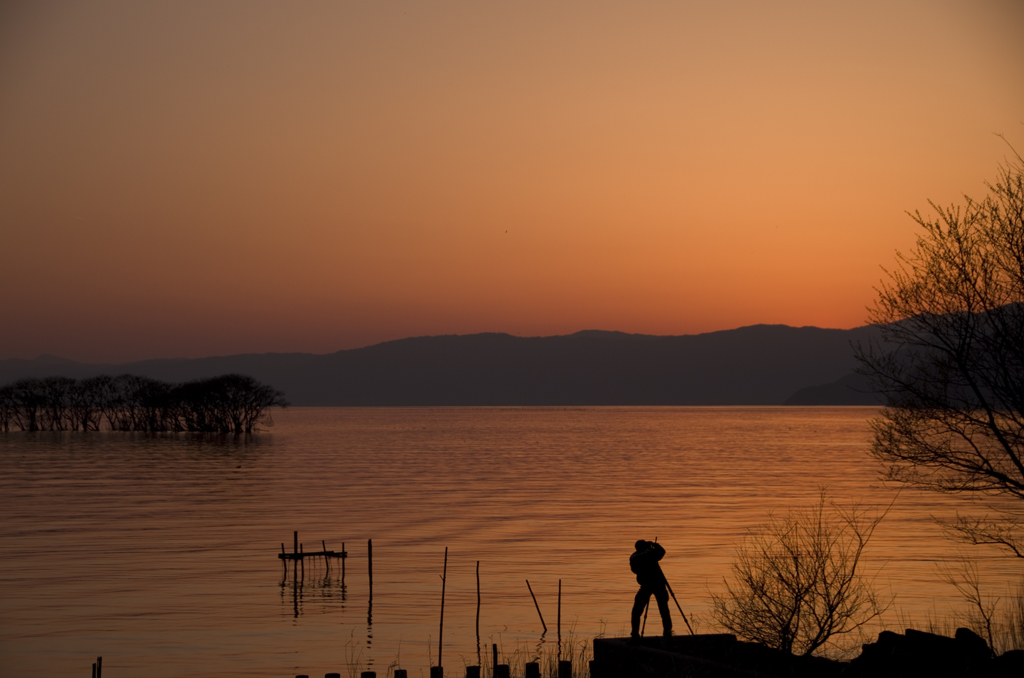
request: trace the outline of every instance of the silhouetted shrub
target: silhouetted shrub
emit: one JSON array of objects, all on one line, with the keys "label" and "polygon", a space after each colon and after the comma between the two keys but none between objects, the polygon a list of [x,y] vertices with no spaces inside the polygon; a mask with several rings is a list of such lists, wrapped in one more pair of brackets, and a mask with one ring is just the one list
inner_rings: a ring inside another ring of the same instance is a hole
[{"label": "silhouetted shrub", "polygon": [[829,500],[823,489],[816,505],[777,516],[770,514],[766,522],[751,532],[737,550],[731,578],[725,580],[725,593],[713,596],[713,612],[722,626],[738,636],[790,654],[809,655],[836,636],[853,632],[881,614],[891,601],[879,600],[871,581],[859,573],[862,555],[876,528],[888,510],[877,515],[870,515],[861,507],[844,508]]}]

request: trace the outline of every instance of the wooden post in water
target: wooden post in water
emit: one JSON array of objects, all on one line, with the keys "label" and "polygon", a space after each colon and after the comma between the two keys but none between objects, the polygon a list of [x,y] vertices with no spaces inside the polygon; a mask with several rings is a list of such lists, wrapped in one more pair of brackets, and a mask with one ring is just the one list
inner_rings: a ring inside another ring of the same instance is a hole
[{"label": "wooden post in water", "polygon": [[298,581],[299,563],[297,557],[297,537],[296,540],[296,544],[295,548],[296,560],[293,564],[293,568],[292,572],[293,576],[293,614],[295,619],[298,619],[299,615],[298,596],[298,592],[299,588]]},{"label": "wooden post in water", "polygon": [[527,586],[536,608],[539,616],[542,623],[542,627],[546,633],[547,628],[540,610],[539,605],[533,592],[528,580],[526,580]]},{"label": "wooden post in water", "polygon": [[297,531],[293,531],[293,553],[294,557],[293,568],[293,574],[296,574],[298,572],[299,564],[299,560],[298,555],[299,551],[298,542]]},{"label": "wooden post in water", "polygon": [[[478,656],[479,654],[479,625],[481,601],[480,587],[479,566],[480,562],[476,561],[476,579],[477,597],[476,620],[476,628],[477,648]],[[479,655],[477,660],[479,661]]]},{"label": "wooden post in water", "polygon": [[299,552],[300,556],[299,560],[301,567],[302,578],[304,581],[304,558],[303,547],[300,543],[299,548]]},{"label": "wooden post in water", "polygon": [[558,678],[572,678],[572,662],[568,661],[558,660]]},{"label": "wooden post in water", "polygon": [[101,678],[102,672],[102,656],[98,656],[96,663],[96,678]]},{"label": "wooden post in water", "polygon": [[372,562],[372,539],[368,539],[368,564],[369,586],[369,596],[372,601],[372,587],[373,583]]},{"label": "wooden post in water", "polygon": [[394,678],[407,678],[407,669],[394,669]]},{"label": "wooden post in water", "polygon": [[529,662],[524,665],[525,678],[540,678],[540,674],[539,663],[535,662]]},{"label": "wooden post in water", "polygon": [[[345,573],[346,569],[345,568],[345,563],[346,559],[344,556],[342,559],[342,585],[344,588]],[[342,553],[345,554],[345,544],[343,541],[342,548]]]},{"label": "wooden post in water", "polygon": [[329,576],[330,570],[330,565],[326,547],[325,540],[322,540],[322,544],[324,556],[326,571]]},{"label": "wooden post in water", "polygon": [[448,547],[445,547],[445,552],[442,579],[442,592],[440,616],[439,641],[438,648],[438,670],[439,676],[436,678],[443,678],[443,665],[442,660],[443,638],[443,625],[446,579],[446,569],[447,563]]},{"label": "wooden post in water", "polygon": [[498,653],[497,644],[492,644],[492,678],[496,675],[498,663]]},{"label": "wooden post in water", "polygon": [[471,665],[466,667],[466,671],[465,678],[481,678],[480,665]]},{"label": "wooden post in water", "polygon": [[557,629],[557,657],[560,662],[561,655],[561,635],[560,631],[561,613],[561,579],[558,579],[558,586],[557,609],[557,621],[556,625]]}]

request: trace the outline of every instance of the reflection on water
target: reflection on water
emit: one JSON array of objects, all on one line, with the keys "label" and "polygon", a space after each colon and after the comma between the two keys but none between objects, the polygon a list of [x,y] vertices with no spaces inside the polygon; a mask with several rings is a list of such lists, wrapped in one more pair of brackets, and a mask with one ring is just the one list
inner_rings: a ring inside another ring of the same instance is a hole
[{"label": "reflection on water", "polygon": [[530,660],[532,662],[539,662],[542,655],[547,631],[546,630],[541,633],[538,643],[535,647],[534,652]]},{"label": "reflection on water", "polygon": [[[281,583],[282,599],[286,588],[290,588],[293,605],[293,616],[297,619],[302,613],[302,602],[307,588],[321,601],[326,603],[322,607],[325,612],[331,607],[326,604],[329,599],[340,598],[342,611],[346,602],[345,567],[346,554],[344,542],[340,553],[329,550],[325,541],[321,540],[322,552],[306,552],[303,544],[299,543],[297,530],[294,534],[293,552],[288,554],[282,542],[279,557],[283,568]],[[306,571],[307,563],[310,568],[308,581]],[[332,580],[332,572],[340,578]],[[332,560],[337,562],[332,568]],[[289,582],[289,571],[292,577]],[[372,587],[370,597],[372,603]]]},{"label": "reflection on water", "polygon": [[[318,614],[326,614],[335,609],[344,612],[347,599],[347,590],[343,576],[331,577],[329,572],[323,575],[303,576],[298,568],[291,568],[290,575],[286,572],[280,583],[282,604],[288,604],[293,617],[297,619],[305,613],[305,605],[308,601]],[[370,615],[367,622],[370,624]]]},{"label": "reflection on water", "polygon": [[[429,648],[437,646],[444,549],[448,546],[443,653],[449,667],[491,664],[493,651],[523,661],[573,652],[570,640],[627,632],[635,584],[627,563],[636,538],[658,538],[668,552],[661,564],[692,624],[709,631],[710,592],[720,590],[736,542],[770,510],[813,501],[821,483],[839,500],[886,506],[894,491],[881,485],[869,455],[869,408],[415,408],[367,409],[295,408],[276,414],[273,432],[247,437],[77,433],[0,434],[0,589],[0,656],[9,675],[80,676],[100,654],[108,675],[289,676],[398,665],[427,676]],[[958,595],[934,570],[954,549],[931,519],[966,506],[961,498],[905,491],[876,534],[865,564],[897,597],[894,611],[913,621],[944,614]],[[341,563],[282,568],[280,537],[296,530],[316,537],[305,552],[333,544],[358,544]],[[992,556],[981,563],[997,595],[1018,573],[1013,559]],[[561,580],[561,625],[542,635],[527,578],[545,619],[557,619]],[[370,554],[361,543],[373,539],[371,587]]]}]

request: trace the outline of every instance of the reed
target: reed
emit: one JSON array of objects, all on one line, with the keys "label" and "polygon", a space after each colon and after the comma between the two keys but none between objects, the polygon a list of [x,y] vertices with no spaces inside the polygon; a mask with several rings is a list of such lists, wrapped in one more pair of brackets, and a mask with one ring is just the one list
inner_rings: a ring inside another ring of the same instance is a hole
[{"label": "reed", "polygon": [[[536,661],[540,666],[541,678],[558,678],[559,648],[557,642],[548,641],[542,636],[540,642],[532,643],[520,640],[509,651],[505,651],[500,635],[497,641],[492,637],[490,642],[498,644],[500,663],[509,665],[510,678],[526,678],[525,664]],[[574,678],[584,678],[589,675],[589,663],[593,658],[593,646],[591,638],[580,636],[576,629],[576,619],[562,635],[562,659],[572,660]],[[481,666],[481,678],[494,678],[492,668],[489,663]]]},{"label": "reed", "polygon": [[1024,650],[1024,577],[1012,588],[1009,584],[1003,596],[989,595],[983,588],[976,567],[972,573],[966,567],[956,573],[950,572],[949,582],[954,584],[954,578],[958,573],[962,578],[955,583],[963,598],[963,605],[952,610],[945,620],[945,627],[952,627],[952,632],[947,631],[944,635],[952,635],[956,627],[967,627],[986,640],[997,655],[1013,650]]},{"label": "reed", "polygon": [[354,638],[355,628],[350,633],[350,639],[345,642],[344,648],[345,662],[348,678],[360,678],[361,674],[364,669],[364,665],[362,657],[363,651],[362,642],[358,641]]}]

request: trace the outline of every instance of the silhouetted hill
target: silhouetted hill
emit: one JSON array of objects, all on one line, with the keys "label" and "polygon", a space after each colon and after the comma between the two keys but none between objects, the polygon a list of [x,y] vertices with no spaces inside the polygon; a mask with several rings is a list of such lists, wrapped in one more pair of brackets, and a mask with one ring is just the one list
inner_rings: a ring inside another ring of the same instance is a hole
[{"label": "silhouetted hill", "polygon": [[851,373],[834,382],[806,387],[797,391],[785,401],[784,405],[799,406],[813,405],[817,406],[828,405],[862,405],[866,406],[875,405],[880,406],[885,403],[883,397],[879,394],[870,391],[866,378],[859,374]]},{"label": "silhouetted hill", "polygon": [[[0,384],[24,377],[57,374],[79,378],[99,374],[132,373],[175,382],[230,373],[246,374],[285,392],[294,405],[722,405],[861,404],[857,394],[847,402],[826,388],[855,367],[850,342],[865,339],[876,331],[871,327],[841,330],[775,325],[757,325],[731,330],[684,336],[652,336],[603,331],[584,331],[564,336],[522,338],[498,333],[415,337],[329,354],[252,354],[194,359],[152,360],[117,365],[87,364],[46,356],[34,360],[0,360]],[[827,384],[808,389],[808,384]]]}]

